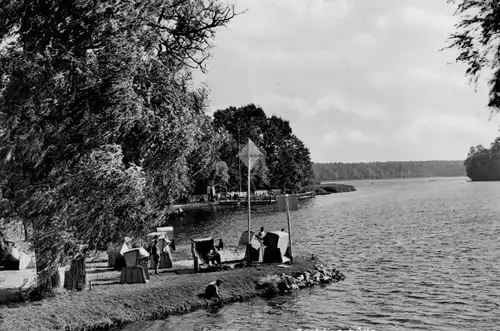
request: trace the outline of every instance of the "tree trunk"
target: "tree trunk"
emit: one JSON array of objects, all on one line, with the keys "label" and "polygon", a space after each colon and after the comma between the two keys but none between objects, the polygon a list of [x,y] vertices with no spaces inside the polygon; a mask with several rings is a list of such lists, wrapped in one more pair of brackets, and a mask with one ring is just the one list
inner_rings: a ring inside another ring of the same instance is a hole
[{"label": "tree trunk", "polygon": [[71,261],[71,265],[69,270],[65,272],[64,283],[64,288],[68,290],[74,290],[81,291],[85,289],[86,283],[85,257],[82,255]]},{"label": "tree trunk", "polygon": [[34,231],[33,244],[35,253],[37,277],[37,286],[31,291],[30,298],[32,300],[40,300],[53,294],[53,290],[60,286],[59,263],[60,252],[54,252],[53,247],[59,243],[60,237],[57,229],[54,229],[54,224],[47,220],[39,221],[33,223]]},{"label": "tree trunk", "polygon": [[31,291],[30,298],[32,300],[40,300],[49,296],[52,294],[54,289],[60,286],[60,277],[59,273],[58,266],[52,266],[45,269],[46,264],[40,257],[40,255],[35,247],[36,264],[37,274],[37,283],[36,288]]}]

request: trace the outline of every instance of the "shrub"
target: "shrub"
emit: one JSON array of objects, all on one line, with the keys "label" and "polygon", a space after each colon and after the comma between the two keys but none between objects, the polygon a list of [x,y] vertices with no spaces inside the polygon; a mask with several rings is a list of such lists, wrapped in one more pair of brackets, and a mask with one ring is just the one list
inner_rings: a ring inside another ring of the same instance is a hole
[{"label": "shrub", "polygon": [[317,188],[315,191],[316,194],[319,195],[323,195],[330,194],[327,191],[322,188]]}]

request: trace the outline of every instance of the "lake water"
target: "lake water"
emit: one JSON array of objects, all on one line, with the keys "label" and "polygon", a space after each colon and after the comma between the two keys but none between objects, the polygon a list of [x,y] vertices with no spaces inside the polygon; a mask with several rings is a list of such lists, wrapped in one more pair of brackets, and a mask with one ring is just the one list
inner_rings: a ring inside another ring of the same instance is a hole
[{"label": "lake water", "polygon": [[[434,179],[396,180],[365,182],[347,182],[357,187],[357,192],[320,196],[302,203],[299,211],[292,214],[292,224],[295,253],[316,253],[346,274],[346,280],[324,288],[306,289],[291,295],[279,296],[269,300],[260,299],[173,317],[163,321],[136,323],[122,329],[129,331],[200,330],[293,330],[297,329],[387,331],[414,330],[450,331],[463,330],[500,330],[500,182],[468,182],[468,178],[438,178]],[[239,236],[247,224],[245,208],[202,215],[199,221],[187,220],[176,228],[176,236],[186,243],[189,236],[213,235],[226,238],[229,243],[236,244]],[[253,229],[264,226],[271,231],[286,227],[286,217],[276,211],[277,206],[264,206],[253,209]]]}]

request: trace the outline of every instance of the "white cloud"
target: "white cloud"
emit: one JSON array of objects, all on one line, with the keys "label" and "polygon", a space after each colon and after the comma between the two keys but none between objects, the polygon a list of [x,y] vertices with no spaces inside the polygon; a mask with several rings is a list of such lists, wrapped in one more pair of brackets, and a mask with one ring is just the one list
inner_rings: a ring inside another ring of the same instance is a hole
[{"label": "white cloud", "polygon": [[410,25],[414,25],[424,27],[430,27],[447,32],[451,31],[453,29],[456,22],[455,18],[453,16],[438,14],[432,11],[426,10],[412,6],[410,6],[403,9],[401,18],[403,22]]},{"label": "white cloud", "polygon": [[377,44],[377,40],[373,35],[366,33],[360,33],[356,35],[355,35],[353,39],[352,38],[352,43],[357,46],[359,46],[363,48],[369,48],[373,47]]},{"label": "white cloud", "polygon": [[242,40],[234,43],[230,51],[233,52],[235,57],[260,64],[264,63],[282,66],[299,66],[312,63],[327,65],[332,63],[336,58],[335,54],[327,51],[327,50],[316,49],[286,50],[278,43],[268,45],[264,44],[257,48]]},{"label": "white cloud", "polygon": [[278,108],[286,108],[307,116],[315,115],[326,112],[337,111],[354,114],[365,120],[388,120],[390,117],[387,111],[379,105],[363,100],[356,96],[348,96],[345,94],[331,92],[315,101],[311,101],[298,97],[289,97],[273,94],[259,101],[259,103],[269,109]]},{"label": "white cloud", "polygon": [[428,135],[439,135],[446,136],[450,134],[458,134],[470,140],[473,145],[475,140],[479,143],[488,143],[494,139],[498,134],[498,125],[485,119],[483,120],[473,116],[447,113],[427,111],[416,117],[410,125],[399,130],[399,136],[411,142],[416,143],[428,138]]},{"label": "white cloud", "polygon": [[391,22],[388,16],[387,16],[384,15],[377,18],[375,23],[378,28],[383,28],[381,29],[388,27],[391,23]]},{"label": "white cloud", "polygon": [[401,72],[414,78],[424,83],[441,84],[453,85],[456,87],[467,87],[467,81],[465,77],[456,73],[451,73],[441,68],[441,70],[435,69],[430,66],[427,67],[423,66],[408,66],[400,68]]},{"label": "white cloud", "polygon": [[330,143],[335,143],[339,141],[340,139],[340,135],[338,132],[334,131],[331,131],[324,134],[323,133],[322,140],[324,142]]},{"label": "white cloud", "polygon": [[355,143],[361,143],[378,144],[382,142],[381,137],[377,134],[365,132],[359,129],[348,129],[340,131],[332,131],[330,130],[321,136],[321,143],[330,145],[335,144],[342,142]]},{"label": "white cloud", "polygon": [[349,129],[344,132],[344,137],[351,142],[372,143],[376,144],[381,143],[381,139],[378,135],[370,133],[362,132],[361,130],[355,129]]},{"label": "white cloud", "polygon": [[236,17],[231,23],[230,29],[238,30],[238,32],[247,36],[267,36],[265,37],[284,35],[296,30],[304,31],[304,29],[310,32],[329,28],[337,23],[338,19],[346,17],[351,13],[353,5],[347,0],[252,0],[251,2],[243,0],[234,0],[229,2],[235,5],[236,10],[243,10],[248,9],[247,13]]},{"label": "white cloud", "polygon": [[396,26],[403,27],[430,28],[439,31],[448,33],[452,31],[455,23],[457,23],[456,19],[451,15],[448,15],[437,13],[432,9],[427,10],[414,6],[407,6],[400,9],[389,12],[377,18],[375,24],[379,28],[387,28]]},{"label": "white cloud", "polygon": [[230,22],[227,29],[220,29],[215,40],[214,55],[209,63],[209,75],[201,78],[211,86],[211,99],[215,105],[239,106],[251,103],[261,106],[268,115],[275,114],[289,120],[294,130],[311,150],[311,155],[330,160],[366,159],[377,160],[406,158],[425,159],[438,157],[461,158],[469,144],[488,143],[498,133],[495,126],[487,122],[488,112],[484,107],[488,100],[488,89],[480,87],[477,93],[466,82],[463,65],[445,65],[457,56],[454,51],[438,52],[446,43],[447,28],[453,28],[452,17],[453,6],[434,0],[404,1],[397,0],[373,1],[266,0],[225,0],[235,2],[238,9],[250,8],[248,12]]},{"label": "white cloud", "polygon": [[376,72],[367,76],[367,81],[371,84],[377,87],[385,87],[395,84],[393,83],[397,83],[393,74],[387,71],[382,72],[381,70],[380,72]]},{"label": "white cloud", "polygon": [[435,113],[431,114],[425,114],[417,119],[414,123],[415,127],[421,128],[425,131],[440,130],[442,129],[454,131],[472,135],[482,135],[493,130],[497,130],[497,125],[491,122],[485,120],[481,120],[475,117],[464,115],[455,115],[447,113]]}]

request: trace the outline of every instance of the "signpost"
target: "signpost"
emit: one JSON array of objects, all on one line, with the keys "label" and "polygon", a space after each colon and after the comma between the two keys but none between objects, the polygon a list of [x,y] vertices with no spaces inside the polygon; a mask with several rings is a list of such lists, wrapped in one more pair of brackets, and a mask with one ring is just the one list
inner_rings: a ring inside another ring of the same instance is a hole
[{"label": "signpost", "polygon": [[240,151],[238,156],[242,162],[246,165],[248,170],[247,187],[248,213],[248,231],[247,254],[247,258],[250,263],[251,261],[250,251],[251,235],[251,191],[250,187],[251,183],[251,170],[263,156],[263,155],[254,143],[248,138],[248,142]]},{"label": "signpost", "polygon": [[290,262],[293,263],[292,241],[291,220],[291,216],[290,211],[298,211],[298,202],[297,195],[291,195],[285,194],[287,195],[282,195],[277,197],[280,212],[287,212],[287,220],[289,237],[290,253]]}]

